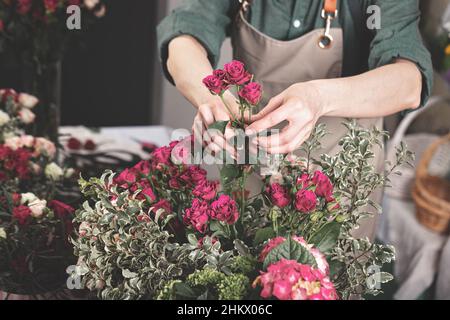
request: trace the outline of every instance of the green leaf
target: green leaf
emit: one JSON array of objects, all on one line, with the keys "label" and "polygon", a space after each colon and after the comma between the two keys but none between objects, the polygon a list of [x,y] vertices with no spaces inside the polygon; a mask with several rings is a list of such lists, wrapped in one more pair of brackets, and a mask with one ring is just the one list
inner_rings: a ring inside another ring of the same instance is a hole
[{"label": "green leaf", "polygon": [[263,268],[266,269],[270,265],[279,261],[283,258],[289,260],[294,260],[300,263],[310,265],[316,267],[316,262],[314,256],[304,247],[299,243],[289,237],[281,244],[273,249],[269,253],[265,259],[263,264]]},{"label": "green leaf", "polygon": [[337,242],[338,238],[340,234],[341,226],[338,222],[332,222],[325,225],[312,236],[309,242],[314,245],[317,249],[323,253],[327,253],[334,248]]},{"label": "green leaf", "polygon": [[254,245],[256,246],[276,236],[275,232],[272,227],[267,227],[265,228],[259,229],[256,233],[253,242]]},{"label": "green leaf", "polygon": [[185,298],[193,299],[197,298],[197,295],[193,289],[186,284],[184,283],[175,283],[173,287],[176,295]]},{"label": "green leaf", "polygon": [[251,257],[250,251],[249,249],[244,242],[238,239],[237,238],[234,242],[235,248],[241,256],[250,257]]},{"label": "green leaf", "polygon": [[122,272],[123,277],[126,278],[134,278],[138,276],[138,274],[130,271],[130,270],[127,269],[123,269]]},{"label": "green leaf", "polygon": [[208,129],[215,129],[219,131],[223,134],[225,133],[225,130],[229,122],[230,121],[217,121],[208,127]]}]

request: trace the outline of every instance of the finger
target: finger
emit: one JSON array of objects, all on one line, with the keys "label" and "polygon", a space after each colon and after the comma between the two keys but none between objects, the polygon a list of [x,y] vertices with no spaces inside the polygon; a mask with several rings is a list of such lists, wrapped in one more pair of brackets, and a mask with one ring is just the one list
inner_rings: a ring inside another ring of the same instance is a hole
[{"label": "finger", "polygon": [[284,145],[270,146],[266,149],[268,153],[273,154],[285,154],[293,152],[299,148],[306,140],[310,136],[312,129],[312,125],[308,125],[304,127],[292,141]]},{"label": "finger", "polygon": [[259,120],[253,122],[250,126],[246,128],[246,135],[252,135],[271,128],[292,116],[292,105],[286,104],[274,110]]},{"label": "finger", "polygon": [[227,151],[234,160],[237,160],[237,154],[235,148],[227,142],[225,138],[221,135],[216,135],[212,137],[212,144],[214,144],[220,151],[225,150]]},{"label": "finger", "polygon": [[304,118],[300,117],[301,122],[293,121],[285,128],[279,133],[269,136],[262,136],[257,139],[257,143],[261,146],[265,148],[272,147],[270,148],[286,145],[292,142],[299,134],[299,129],[304,128],[312,128],[312,121],[304,122]]},{"label": "finger", "polygon": [[193,133],[194,133],[195,140],[203,145],[204,141],[203,136],[204,130],[205,132],[205,127],[203,121],[200,116],[198,113],[194,119],[194,122],[192,128]]},{"label": "finger", "polygon": [[281,106],[283,102],[284,98],[282,94],[276,96],[269,100],[268,104],[258,113],[254,115],[252,115],[250,121],[254,122],[259,120],[265,117],[273,111]]}]

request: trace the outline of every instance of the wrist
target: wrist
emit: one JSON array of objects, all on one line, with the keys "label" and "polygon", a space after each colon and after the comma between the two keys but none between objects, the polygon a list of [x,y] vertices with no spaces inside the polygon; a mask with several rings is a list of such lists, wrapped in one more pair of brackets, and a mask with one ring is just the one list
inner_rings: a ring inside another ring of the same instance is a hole
[{"label": "wrist", "polygon": [[333,112],[333,105],[330,98],[327,92],[327,81],[321,80],[316,80],[308,82],[310,88],[311,96],[312,101],[314,101],[313,105],[318,112],[319,117],[326,116]]}]

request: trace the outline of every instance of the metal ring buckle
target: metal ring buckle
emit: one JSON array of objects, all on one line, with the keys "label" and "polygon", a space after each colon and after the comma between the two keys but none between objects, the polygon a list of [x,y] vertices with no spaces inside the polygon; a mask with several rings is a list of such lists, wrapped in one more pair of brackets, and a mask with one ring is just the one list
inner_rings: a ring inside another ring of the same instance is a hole
[{"label": "metal ring buckle", "polygon": [[321,14],[324,19],[326,19],[326,25],[324,35],[321,36],[318,41],[318,44],[321,49],[327,49],[331,47],[332,43],[334,40],[332,36],[331,35],[331,26],[332,20],[336,18],[338,14],[338,13],[337,9],[334,14],[326,13],[325,10],[322,10],[322,14]]},{"label": "metal ring buckle", "polygon": [[242,10],[245,12],[247,12],[250,5],[250,2],[247,0],[239,0],[239,1],[241,5]]}]

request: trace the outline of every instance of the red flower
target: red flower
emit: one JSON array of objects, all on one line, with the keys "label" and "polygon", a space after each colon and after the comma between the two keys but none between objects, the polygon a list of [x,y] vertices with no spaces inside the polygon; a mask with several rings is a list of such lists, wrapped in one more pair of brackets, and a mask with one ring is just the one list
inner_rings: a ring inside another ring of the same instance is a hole
[{"label": "red flower", "polygon": [[233,224],[237,221],[239,217],[239,213],[236,202],[232,198],[227,195],[221,195],[218,199],[211,204],[212,211],[211,212],[211,217],[216,220],[228,223],[229,224]]},{"label": "red flower", "polygon": [[196,185],[196,186],[193,191],[193,195],[202,199],[205,200],[209,201],[215,198],[217,194],[218,182],[214,181],[203,180],[200,184]]},{"label": "red flower", "polygon": [[96,150],[97,146],[95,142],[93,140],[89,139],[85,142],[84,147],[84,149],[89,151],[93,151]]},{"label": "red flower", "polygon": [[315,191],[316,195],[323,197],[327,199],[327,201],[331,201],[333,193],[333,186],[330,180],[326,175],[319,171],[316,171],[312,180],[315,185],[316,185],[316,189]]},{"label": "red flower", "polygon": [[69,205],[57,200],[51,200],[48,206],[53,210],[57,217],[62,218],[66,217],[65,216],[73,214],[75,211],[75,209]]},{"label": "red flower", "polygon": [[272,203],[280,208],[284,208],[285,207],[289,204],[291,200],[287,190],[284,187],[277,183],[275,183],[266,189],[266,191],[269,195],[272,202]]},{"label": "red flower", "polygon": [[143,189],[137,197],[140,200],[145,200],[149,199],[151,201],[149,202],[154,202],[156,200],[156,196],[154,193],[152,188],[148,187],[148,188]]},{"label": "red flower", "polygon": [[257,105],[261,99],[262,93],[262,88],[260,84],[255,82],[251,82],[242,88],[238,93],[240,97],[246,100],[249,104],[253,105]]},{"label": "red flower", "polygon": [[4,30],[4,24],[3,20],[0,19],[0,32],[3,32]]},{"label": "red flower", "polygon": [[295,206],[297,210],[303,213],[308,213],[312,211],[316,208],[317,202],[317,198],[314,192],[307,190],[300,190],[296,193],[295,200]]},{"label": "red flower", "polygon": [[226,79],[229,84],[236,85],[243,85],[251,80],[252,76],[246,71],[243,63],[239,61],[234,60],[234,61],[224,65],[224,70],[226,73]]},{"label": "red flower", "polygon": [[184,171],[180,177],[180,179],[189,185],[195,185],[199,184],[204,180],[205,180],[207,176],[207,172],[203,169],[198,166],[190,166],[185,172]]},{"label": "red flower", "polygon": [[44,5],[47,11],[51,13],[55,12],[58,5],[58,0],[44,0]]},{"label": "red flower", "polygon": [[17,0],[17,12],[22,15],[26,15],[31,9],[32,4],[32,0]]},{"label": "red flower", "polygon": [[209,220],[209,216],[211,215],[211,208],[207,202],[198,199],[194,199],[190,208],[186,209],[183,218],[184,223],[193,227],[197,231],[201,233],[205,233],[207,229],[207,225]]},{"label": "red flower", "polygon": [[202,82],[213,94],[219,95],[222,93],[223,89],[223,82],[221,79],[214,75],[210,75],[206,77],[205,77]]},{"label": "red flower", "polygon": [[150,165],[149,161],[140,161],[140,162],[136,164],[133,168],[133,171],[135,171],[143,175],[148,175],[150,172]]},{"label": "red flower", "polygon": [[18,220],[19,224],[22,225],[26,224],[27,220],[31,215],[31,211],[29,207],[22,205],[21,206],[15,207],[13,210],[13,217]]},{"label": "red flower", "polygon": [[69,139],[67,143],[67,148],[70,150],[80,150],[82,146],[82,145],[81,141],[76,138],[73,137]]},{"label": "red flower", "polygon": [[300,188],[304,189],[308,188],[310,184],[310,180],[309,175],[305,173],[301,176],[297,178],[297,183],[296,183]]}]

